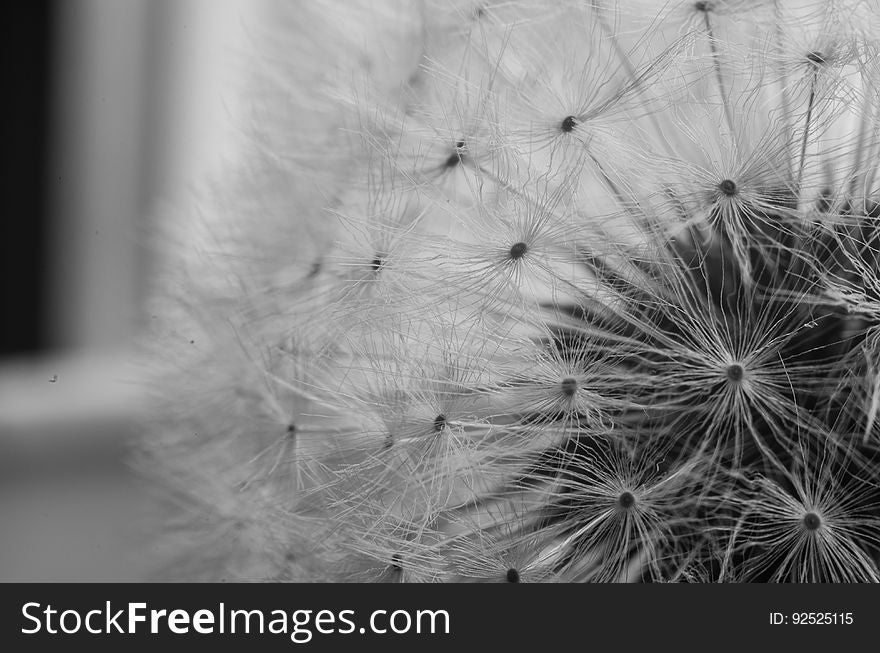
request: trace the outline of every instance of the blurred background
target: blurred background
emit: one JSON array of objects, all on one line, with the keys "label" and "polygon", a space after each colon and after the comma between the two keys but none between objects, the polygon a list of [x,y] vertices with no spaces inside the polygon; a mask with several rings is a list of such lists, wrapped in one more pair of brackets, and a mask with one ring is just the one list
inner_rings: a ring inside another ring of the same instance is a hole
[{"label": "blurred background", "polygon": [[0,318],[0,581],[96,581],[139,580],[147,573],[147,565],[128,543],[155,519],[157,510],[126,465],[126,443],[144,406],[131,357],[133,338],[150,318],[142,303],[152,267],[148,238],[156,206],[185,192],[193,179],[203,178],[228,155],[230,112],[234,111],[236,66],[227,64],[246,35],[246,16],[258,10],[259,4],[228,0],[30,0],[9,6],[3,24],[4,106],[2,160],[3,199]]}]

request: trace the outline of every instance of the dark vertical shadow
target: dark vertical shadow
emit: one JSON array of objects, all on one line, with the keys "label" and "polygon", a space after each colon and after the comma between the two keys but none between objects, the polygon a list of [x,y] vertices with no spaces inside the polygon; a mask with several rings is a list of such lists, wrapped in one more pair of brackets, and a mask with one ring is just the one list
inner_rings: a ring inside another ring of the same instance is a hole
[{"label": "dark vertical shadow", "polygon": [[44,324],[44,304],[46,275],[45,240],[49,205],[47,187],[49,124],[51,109],[51,65],[55,40],[53,30],[54,0],[30,0],[10,3],[4,10],[0,43],[3,70],[2,131],[0,142],[2,169],[0,176],[0,299],[0,356],[35,352],[47,346]]}]

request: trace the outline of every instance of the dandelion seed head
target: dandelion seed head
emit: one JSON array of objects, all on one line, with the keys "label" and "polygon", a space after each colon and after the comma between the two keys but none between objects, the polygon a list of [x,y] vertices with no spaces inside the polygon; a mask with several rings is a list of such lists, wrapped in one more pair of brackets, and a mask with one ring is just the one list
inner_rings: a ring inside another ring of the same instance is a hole
[{"label": "dandelion seed head", "polygon": [[[879,581],[880,497],[875,484],[880,407],[880,237],[877,226],[880,186],[880,84],[872,0],[790,3],[741,0],[654,2],[425,1],[421,11],[396,12],[374,1],[382,38],[369,39],[356,18],[315,31],[348,65],[301,85],[298,57],[267,57],[253,101],[285,129],[259,127],[229,174],[223,199],[204,196],[204,213],[218,228],[197,244],[206,264],[184,263],[162,305],[176,306],[155,349],[166,354],[164,435],[148,445],[160,465],[146,465],[230,532],[202,524],[191,537],[216,563],[189,554],[189,563],[232,578],[455,582],[610,581]],[[289,41],[297,12],[279,3],[278,43]],[[313,120],[287,108],[308,87]],[[387,44],[387,53],[367,52],[359,42]],[[303,155],[286,144],[308,143]]]},{"label": "dandelion seed head", "polygon": [[462,163],[467,153],[467,146],[465,140],[458,140],[455,145],[453,151],[447,158],[443,166],[448,169],[453,168]]},{"label": "dandelion seed head", "polygon": [[636,497],[632,493],[628,491],[623,491],[618,497],[617,502],[621,509],[628,510],[632,508],[636,503]]},{"label": "dandelion seed head", "polygon": [[570,115],[563,119],[560,125],[561,131],[565,133],[569,133],[573,131],[577,125],[577,120],[574,116]]},{"label": "dandelion seed head", "polygon": [[804,527],[809,531],[817,531],[821,527],[823,523],[821,517],[817,513],[813,512],[809,512],[804,515],[802,519]]},{"label": "dandelion seed head", "polygon": [[738,363],[734,363],[727,366],[726,371],[727,378],[730,382],[735,384],[741,382],[745,375],[745,371],[742,365]]},{"label": "dandelion seed head", "polygon": [[518,242],[510,247],[509,254],[511,260],[519,260],[525,256],[529,249],[528,245],[524,242]]},{"label": "dandelion seed head", "polygon": [[824,54],[820,51],[814,51],[807,52],[806,59],[818,67],[824,65],[826,62],[826,58]]},{"label": "dandelion seed head", "polygon": [[733,180],[729,179],[725,179],[719,183],[718,188],[723,195],[728,196],[734,196],[737,192],[737,184]]},{"label": "dandelion seed head", "polygon": [[563,379],[561,383],[561,389],[563,394],[568,397],[573,397],[578,389],[578,382],[576,378],[568,377]]}]

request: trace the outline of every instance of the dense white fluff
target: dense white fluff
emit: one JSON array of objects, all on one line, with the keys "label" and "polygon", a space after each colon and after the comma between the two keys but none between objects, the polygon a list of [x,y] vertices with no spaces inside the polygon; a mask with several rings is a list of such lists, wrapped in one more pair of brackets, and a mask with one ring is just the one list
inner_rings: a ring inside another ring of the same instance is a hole
[{"label": "dense white fluff", "polygon": [[[151,309],[158,317],[146,343],[157,387],[156,420],[144,428],[143,463],[178,503],[176,521],[160,538],[169,553],[159,574],[205,579],[540,581],[877,579],[877,500],[806,487],[831,469],[876,483],[877,340],[880,318],[877,155],[880,150],[880,8],[874,0],[781,0],[489,2],[474,1],[326,0],[304,3],[262,0],[247,25],[248,46],[240,55],[246,111],[237,116],[238,154],[215,179],[201,180],[189,201],[168,211],[157,239],[162,258]],[[802,548],[837,522],[846,528],[817,556]],[[821,503],[825,522],[797,531],[810,501]],[[780,564],[767,547],[790,546],[795,557]]]}]

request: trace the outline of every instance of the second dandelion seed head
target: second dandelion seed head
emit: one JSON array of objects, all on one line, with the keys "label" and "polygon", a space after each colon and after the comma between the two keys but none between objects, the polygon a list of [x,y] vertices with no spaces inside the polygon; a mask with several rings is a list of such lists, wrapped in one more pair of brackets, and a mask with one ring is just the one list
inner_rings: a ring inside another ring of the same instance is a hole
[{"label": "second dandelion seed head", "polygon": [[636,497],[632,492],[628,491],[622,491],[616,500],[620,508],[624,510],[628,510],[632,508],[636,503]]},{"label": "second dandelion seed head", "polygon": [[731,197],[737,194],[738,190],[737,184],[733,180],[729,179],[723,179],[718,185],[718,189],[722,194],[726,196]]},{"label": "second dandelion seed head", "polygon": [[743,379],[745,375],[745,370],[741,364],[737,363],[733,363],[728,365],[725,371],[727,379],[732,383],[740,383]]},{"label": "second dandelion seed head", "polygon": [[563,395],[569,397],[573,397],[576,393],[578,389],[578,383],[576,379],[572,377],[567,377],[562,380],[560,385]]},{"label": "second dandelion seed head", "polygon": [[802,522],[805,529],[809,531],[815,531],[819,529],[822,525],[822,520],[820,516],[816,513],[811,511],[806,513],[802,518]]},{"label": "second dandelion seed head", "polygon": [[514,260],[518,260],[523,258],[529,249],[527,244],[524,242],[517,242],[510,247],[509,253],[510,259]]}]

